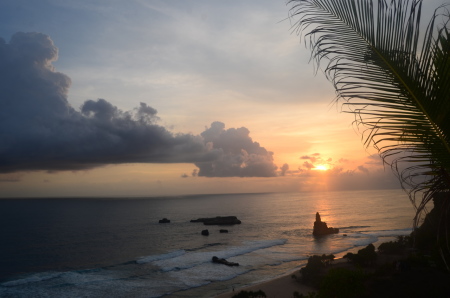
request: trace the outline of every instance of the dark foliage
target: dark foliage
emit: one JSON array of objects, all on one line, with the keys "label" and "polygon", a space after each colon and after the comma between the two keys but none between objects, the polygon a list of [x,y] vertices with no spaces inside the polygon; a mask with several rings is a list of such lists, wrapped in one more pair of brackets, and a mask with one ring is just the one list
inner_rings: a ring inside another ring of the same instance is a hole
[{"label": "dark foliage", "polygon": [[359,250],[357,254],[349,253],[348,253],[343,257],[354,263],[361,266],[366,266],[373,265],[377,259],[377,255],[375,251],[375,248],[373,244],[369,244],[368,246],[364,248]]},{"label": "dark foliage", "polygon": [[411,236],[398,236],[396,241],[391,241],[383,243],[379,245],[378,250],[380,253],[387,254],[400,254],[404,253],[407,249],[412,247],[413,243]]},{"label": "dark foliage", "polygon": [[253,291],[241,291],[237,294],[232,297],[234,298],[260,298],[267,297],[265,293],[261,290],[259,290],[255,292]]},{"label": "dark foliage", "polygon": [[365,289],[363,284],[365,277],[362,271],[357,271],[351,270],[344,268],[334,268],[329,270],[327,274],[323,279],[321,283],[318,297],[327,297],[344,298],[359,297],[363,294]]},{"label": "dark foliage", "polygon": [[447,215],[447,210],[450,203],[450,193],[448,192],[435,193],[433,199],[434,207],[426,216],[422,225],[411,234],[415,242],[415,247],[422,252],[431,256],[432,260],[436,263],[439,268],[449,270],[450,264],[446,263],[446,261],[450,260],[450,251],[448,243],[448,239],[450,239],[450,215]]},{"label": "dark foliage", "polygon": [[331,254],[327,255],[323,254],[322,256],[316,255],[310,256],[307,264],[305,267],[301,268],[300,272],[302,276],[302,281],[307,284],[314,286],[318,286],[322,279],[325,274],[325,270],[328,265],[334,260],[335,256]]},{"label": "dark foliage", "polygon": [[315,292],[310,292],[306,295],[303,294],[298,292],[299,291],[295,291],[293,294],[293,297],[296,298],[317,298],[319,297],[317,293]]}]

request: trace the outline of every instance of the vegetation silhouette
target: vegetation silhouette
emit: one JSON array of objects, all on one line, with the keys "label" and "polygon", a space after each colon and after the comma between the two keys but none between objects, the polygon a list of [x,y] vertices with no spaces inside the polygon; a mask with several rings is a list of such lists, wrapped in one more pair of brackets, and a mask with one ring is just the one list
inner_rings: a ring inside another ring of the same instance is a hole
[{"label": "vegetation silhouette", "polygon": [[386,165],[390,166],[399,179],[402,187],[407,193],[416,211],[413,224],[418,227],[428,212],[426,206],[433,198],[440,196],[439,207],[432,216],[426,216],[427,232],[436,244],[433,248],[442,261],[443,267],[450,271],[450,211],[450,52],[449,29],[450,14],[446,4],[437,8],[426,26],[421,26],[422,0],[290,0],[290,18],[293,22],[292,30],[303,38],[311,50],[311,57],[318,69],[324,64],[323,72],[333,84],[337,93],[336,102],[342,103],[343,111],[355,114],[354,124],[362,133],[362,139],[365,145],[375,147]]}]

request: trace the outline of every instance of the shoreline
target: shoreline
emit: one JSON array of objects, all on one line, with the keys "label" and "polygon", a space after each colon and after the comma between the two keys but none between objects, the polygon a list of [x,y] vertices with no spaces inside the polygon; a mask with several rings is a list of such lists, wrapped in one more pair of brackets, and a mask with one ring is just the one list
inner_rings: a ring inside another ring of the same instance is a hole
[{"label": "shoreline", "polygon": [[[232,289],[227,292],[214,296],[214,298],[231,298],[236,295],[241,291],[257,291],[262,290],[267,296],[267,298],[275,298],[292,297],[294,292],[296,291],[300,294],[306,295],[310,292],[317,292],[317,289],[303,284],[299,281],[300,275],[299,268],[288,270],[285,274],[284,274],[265,281],[257,282],[254,284]],[[358,246],[336,254],[336,258],[333,262],[332,267],[351,267],[354,266],[342,257],[349,252],[355,253],[366,246]],[[376,248],[376,250],[381,243],[392,241],[396,239],[396,237],[385,237],[372,243]],[[297,278],[291,278],[294,273]]]}]

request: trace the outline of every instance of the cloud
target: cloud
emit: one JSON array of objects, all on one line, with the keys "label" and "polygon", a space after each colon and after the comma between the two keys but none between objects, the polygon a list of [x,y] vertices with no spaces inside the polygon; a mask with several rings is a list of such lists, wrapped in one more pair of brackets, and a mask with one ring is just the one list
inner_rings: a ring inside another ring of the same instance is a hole
[{"label": "cloud", "polygon": [[198,176],[217,177],[231,177],[235,176],[248,177],[271,177],[276,176],[276,170],[277,168],[273,162],[273,153],[268,151],[258,143],[253,141],[249,135],[249,131],[246,127],[236,128],[230,128],[225,131],[225,124],[221,122],[213,122],[210,128],[207,128],[201,135],[209,148],[213,151],[219,152],[219,158],[212,161],[196,162],[195,164],[199,169]]},{"label": "cloud", "polygon": [[327,191],[345,190],[368,189],[396,189],[401,188],[397,178],[390,171],[386,171],[379,169],[366,173],[360,171],[344,170],[339,167],[337,167],[327,171],[306,171],[297,176],[299,188],[302,191],[312,191],[316,190]]},{"label": "cloud", "polygon": [[362,165],[361,165],[357,167],[358,170],[362,172],[367,174],[368,172],[369,174],[369,169],[365,167]]},{"label": "cloud", "polygon": [[306,160],[303,164],[303,166],[309,170],[315,167],[314,164],[310,163],[307,161]]},{"label": "cloud", "polygon": [[286,172],[289,170],[289,166],[286,162],[280,169],[281,170],[281,174],[279,175],[284,176],[285,176]]},{"label": "cloud", "polygon": [[300,157],[300,159],[304,159],[311,160],[312,163],[316,162],[317,159],[314,155],[316,154],[313,154],[313,156],[309,156],[307,155]]},{"label": "cloud", "polygon": [[21,181],[23,174],[19,173],[0,173],[0,182],[17,182]]},{"label": "cloud", "polygon": [[383,166],[383,161],[380,156],[381,155],[375,154],[373,154],[369,156],[366,158],[370,161],[365,162],[365,164],[374,165]]},{"label": "cloud", "polygon": [[157,124],[158,120],[157,110],[143,103],[132,111],[123,111],[104,99],[86,100],[78,111],[70,105],[67,98],[71,82],[70,78],[64,74],[56,72],[52,64],[58,57],[58,50],[49,36],[39,33],[15,33],[8,44],[0,37],[0,139],[0,173],[11,173],[23,171],[45,170],[50,171],[90,169],[109,164],[134,163],[194,163],[200,167],[199,176],[274,176],[275,170],[272,160],[272,153],[251,140],[248,129],[244,128],[223,130],[224,124],[216,122],[200,136],[189,134],[176,134]]}]

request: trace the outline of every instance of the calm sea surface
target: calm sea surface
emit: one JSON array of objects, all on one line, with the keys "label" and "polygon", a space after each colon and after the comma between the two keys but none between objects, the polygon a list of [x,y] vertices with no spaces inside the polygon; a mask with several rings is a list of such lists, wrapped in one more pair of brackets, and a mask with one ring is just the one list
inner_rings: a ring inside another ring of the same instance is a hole
[{"label": "calm sea surface", "polygon": [[[382,240],[390,240],[394,236],[408,234],[411,230],[414,210],[402,190],[362,191],[306,193],[209,195],[200,195],[160,198],[118,199],[26,199],[0,200],[0,297],[210,297],[243,286],[275,277],[302,266],[309,255],[328,253],[337,254]],[[205,226],[201,223],[189,223],[192,218],[236,215],[243,224],[226,227]],[[316,211],[329,226],[340,228],[340,233],[316,239],[311,234]],[[213,256],[240,263],[240,267],[230,267],[210,262]],[[159,224],[158,220],[164,217],[171,219],[171,224]],[[210,236],[200,235],[202,229],[209,229]],[[229,229],[229,234],[218,233],[221,228]]]}]

